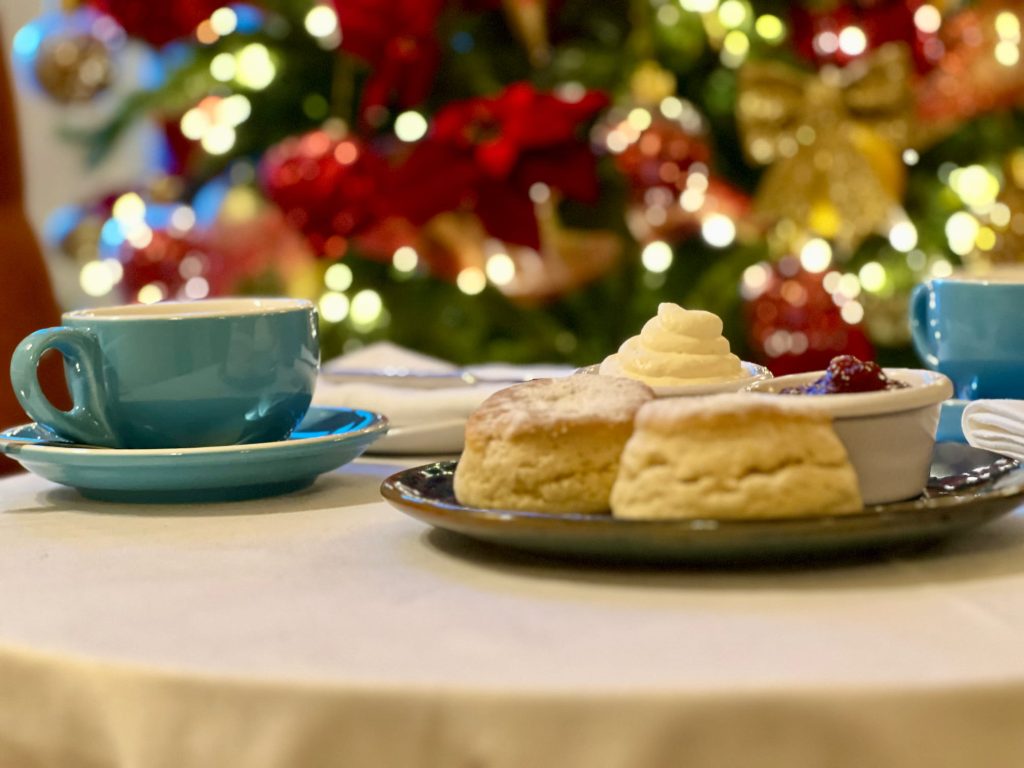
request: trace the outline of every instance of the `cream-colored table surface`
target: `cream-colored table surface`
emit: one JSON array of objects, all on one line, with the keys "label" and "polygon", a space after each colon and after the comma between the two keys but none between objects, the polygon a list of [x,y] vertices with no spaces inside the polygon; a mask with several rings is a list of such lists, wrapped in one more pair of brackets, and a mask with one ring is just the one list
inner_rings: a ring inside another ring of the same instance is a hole
[{"label": "cream-colored table surface", "polygon": [[396,466],[367,460],[325,477],[307,492],[271,500],[203,507],[125,507],[95,503],[28,475],[0,481],[0,766],[172,768],[285,766],[523,768],[802,766],[1024,766],[1024,516],[1009,517],[926,557],[813,570],[745,572],[584,568],[506,556],[432,532],[379,501],[377,486]]}]

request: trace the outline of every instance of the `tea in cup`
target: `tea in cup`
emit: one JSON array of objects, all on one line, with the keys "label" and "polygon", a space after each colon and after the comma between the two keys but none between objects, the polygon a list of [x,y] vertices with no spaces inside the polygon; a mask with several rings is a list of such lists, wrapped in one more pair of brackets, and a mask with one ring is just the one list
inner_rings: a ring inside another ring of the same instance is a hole
[{"label": "tea in cup", "polygon": [[[286,438],[308,411],[319,367],[319,341],[315,309],[308,301],[285,298],[231,298],[188,302],[173,302],[88,309],[63,314],[63,326],[37,331],[22,341],[11,359],[11,380],[21,405],[32,419],[74,442],[118,448],[177,448],[270,442]],[[36,371],[41,356],[53,348],[65,357],[65,371],[74,406],[67,412],[54,408],[40,388]]]}]

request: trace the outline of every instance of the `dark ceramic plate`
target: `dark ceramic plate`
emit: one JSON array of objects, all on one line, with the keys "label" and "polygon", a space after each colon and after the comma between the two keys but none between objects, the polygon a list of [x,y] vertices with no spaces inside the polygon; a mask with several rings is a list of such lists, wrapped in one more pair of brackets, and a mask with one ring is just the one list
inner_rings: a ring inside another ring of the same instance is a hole
[{"label": "dark ceramic plate", "polygon": [[937,444],[932,463],[932,478],[925,493],[917,499],[867,507],[858,514],[795,519],[740,520],[724,519],[698,519],[651,521],[620,520],[604,515],[557,515],[544,513],[473,508],[460,505],[454,497],[452,483],[456,462],[440,462],[399,472],[382,483],[382,496],[399,510],[434,527],[495,544],[549,556],[578,559],[632,562],[728,563],[814,559],[888,552],[927,546],[1005,515],[1024,503],[1024,468],[1011,460],[961,444]]}]

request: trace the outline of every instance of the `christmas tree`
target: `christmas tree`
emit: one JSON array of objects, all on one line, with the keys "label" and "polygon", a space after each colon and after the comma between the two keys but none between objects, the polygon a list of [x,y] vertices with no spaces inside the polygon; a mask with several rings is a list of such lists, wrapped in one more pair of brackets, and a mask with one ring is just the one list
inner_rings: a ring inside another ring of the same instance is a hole
[{"label": "christmas tree", "polygon": [[[223,6],[222,0],[90,0],[79,7],[43,16],[17,33],[13,48],[23,82],[66,104],[110,99],[103,122],[64,134],[82,145],[84,162],[99,163],[129,127],[144,119],[159,125],[166,142],[150,176],[101,200],[79,201],[54,223],[54,243],[79,265],[83,289],[93,295],[145,302],[233,293],[283,293],[310,297],[319,304],[327,356],[381,337],[456,361],[601,360],[666,301],[715,311],[739,353],[780,373],[819,368],[839,352],[910,364],[905,307],[909,288],[928,277],[1018,259],[1024,235],[1024,65],[1020,62],[1022,3],[1002,0],[973,3],[870,0],[792,3],[739,0],[273,0]],[[105,95],[129,48],[143,51],[148,73],[128,96]]]}]

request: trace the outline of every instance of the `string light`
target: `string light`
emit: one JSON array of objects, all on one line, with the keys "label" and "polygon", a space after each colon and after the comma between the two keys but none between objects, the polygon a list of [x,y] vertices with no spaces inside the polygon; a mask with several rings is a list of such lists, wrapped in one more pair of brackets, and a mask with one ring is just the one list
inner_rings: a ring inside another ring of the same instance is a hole
[{"label": "string light", "polygon": [[547,185],[542,182],[534,182],[529,188],[528,194],[532,202],[536,204],[542,204],[548,202],[551,196],[550,189]]},{"label": "string light", "polygon": [[215,124],[211,126],[203,134],[200,141],[202,148],[208,153],[212,155],[220,155],[225,154],[232,149],[236,141],[236,132],[232,126],[225,124]]},{"label": "string light", "polygon": [[826,292],[833,295],[838,289],[842,275],[837,271],[833,270],[826,273],[822,280],[822,285]]},{"label": "string light", "polygon": [[150,283],[145,285],[138,291],[137,296],[138,302],[144,304],[154,304],[164,299],[164,290],[159,283]]},{"label": "string light", "polygon": [[339,28],[337,15],[333,8],[326,5],[316,5],[305,15],[304,25],[307,32],[315,38],[328,38],[337,33]]},{"label": "string light", "polygon": [[744,299],[749,300],[753,300],[762,294],[767,287],[771,277],[771,270],[765,263],[759,263],[750,266],[744,270],[741,280],[741,294]]},{"label": "string light", "polygon": [[342,292],[348,289],[353,284],[353,273],[351,269],[348,265],[341,263],[337,263],[330,266],[326,271],[324,275],[324,280],[326,287],[332,291],[338,292]]},{"label": "string light", "polygon": [[497,252],[488,257],[485,267],[486,275],[489,280],[496,285],[501,286],[508,285],[515,277],[516,271],[515,264],[511,257],[507,254],[502,252]]},{"label": "string light", "polygon": [[336,323],[341,322],[348,316],[350,309],[350,302],[347,296],[339,292],[334,291],[330,291],[323,294],[320,298],[318,304],[318,308],[320,315],[325,322]]},{"label": "string light", "polygon": [[860,28],[856,26],[847,26],[840,31],[838,38],[838,46],[841,51],[848,56],[857,56],[863,54],[867,47],[867,38],[865,32]]},{"label": "string light", "polygon": [[820,55],[831,55],[835,53],[839,50],[839,38],[836,33],[829,31],[825,31],[815,36],[813,40],[813,46]]},{"label": "string light", "polygon": [[196,276],[187,280],[182,290],[186,298],[196,300],[206,298],[209,294],[210,287],[208,281],[204,278],[200,276]]},{"label": "string light", "polygon": [[1020,59],[1020,52],[1018,43],[1005,40],[1001,40],[995,47],[994,55],[998,63],[1007,67],[1013,67],[1017,65]]},{"label": "string light", "polygon": [[852,300],[843,304],[840,310],[841,318],[847,323],[851,325],[855,325],[861,322],[864,316],[864,308],[857,300]]},{"label": "string light", "polygon": [[729,217],[719,213],[713,213],[703,220],[701,227],[701,234],[706,242],[716,248],[723,248],[729,245],[734,241],[736,234],[736,225]]},{"label": "string light", "polygon": [[137,193],[129,192],[118,197],[113,204],[111,211],[113,218],[123,225],[133,222],[139,222],[143,221],[146,213],[146,206],[143,200]]},{"label": "string light", "polygon": [[643,265],[648,271],[656,273],[662,273],[667,271],[671,266],[674,256],[671,248],[666,242],[655,240],[645,246],[641,254],[641,261]]},{"label": "string light", "polygon": [[995,202],[1000,190],[999,179],[982,165],[975,164],[961,168],[957,168],[950,172],[948,182],[950,187],[954,190],[964,203],[975,210],[987,208]]},{"label": "string light", "polygon": [[113,259],[93,260],[83,265],[79,274],[79,284],[86,295],[94,297],[101,297],[109,293],[120,279],[120,269],[116,272],[110,268],[111,263],[121,265]]},{"label": "string light", "polygon": [[877,293],[883,290],[887,281],[887,276],[884,267],[879,263],[875,261],[870,261],[862,266],[858,273],[859,280],[862,287],[866,290],[873,293]]},{"label": "string light", "polygon": [[481,293],[486,286],[486,277],[483,271],[476,267],[466,267],[459,272],[456,279],[456,284],[459,290],[468,295],[475,295]]},{"label": "string light", "polygon": [[718,7],[718,17],[723,26],[732,29],[742,26],[747,19],[747,9],[743,2],[739,0],[726,0]]},{"label": "string light", "polygon": [[687,11],[699,13],[709,13],[714,11],[718,5],[718,0],[680,0],[681,7]]},{"label": "string light", "polygon": [[668,96],[660,101],[659,108],[663,116],[669,119],[677,119],[683,114],[683,104],[681,100],[674,96]]},{"label": "string light", "polygon": [[978,220],[968,212],[960,211],[950,216],[945,225],[945,232],[950,249],[959,256],[965,256],[973,250],[980,227]]},{"label": "string light", "polygon": [[937,32],[941,25],[942,19],[940,11],[934,6],[926,4],[920,6],[914,13],[913,20],[916,27],[923,33],[930,34]]},{"label": "string light", "polygon": [[412,110],[401,113],[396,117],[394,128],[396,136],[402,141],[408,143],[415,142],[422,138],[426,135],[428,128],[428,123],[424,116],[417,112]]},{"label": "string light", "polygon": [[395,250],[392,256],[392,262],[393,266],[397,271],[405,273],[413,272],[417,268],[419,261],[419,256],[416,250],[410,246],[401,246]]},{"label": "string light", "polygon": [[828,242],[820,238],[813,238],[806,242],[800,252],[800,263],[807,272],[818,273],[826,271],[831,264],[832,256],[832,250]]},{"label": "string light", "polygon": [[749,51],[750,45],[749,39],[745,33],[739,30],[732,30],[726,34],[722,44],[722,50],[721,59],[723,64],[728,67],[735,68],[741,65],[745,59]]},{"label": "string light", "polygon": [[902,221],[895,223],[891,228],[888,236],[891,246],[898,251],[906,253],[912,250],[916,247],[918,240],[918,233],[915,226],[909,221]]},{"label": "string light", "polygon": [[276,67],[272,60],[268,49],[260,43],[250,43],[241,49],[236,55],[236,62],[237,72],[235,79],[239,85],[254,90],[261,90],[269,86],[276,76]]},{"label": "string light", "polygon": [[785,29],[781,20],[776,16],[770,14],[766,14],[758,17],[755,22],[755,30],[758,35],[769,43],[776,43],[782,40],[785,33]]},{"label": "string light", "polygon": [[210,73],[212,77],[220,82],[228,82],[234,79],[237,72],[236,60],[232,53],[223,52],[216,55],[211,59],[209,67]]},{"label": "string light", "polygon": [[853,299],[860,295],[862,288],[860,281],[856,275],[851,273],[846,273],[841,276],[837,282],[836,293],[848,299]]},{"label": "string light", "polygon": [[680,18],[680,11],[678,7],[669,4],[665,4],[658,8],[656,15],[658,22],[665,26],[673,26],[679,22]]},{"label": "string light", "polygon": [[648,110],[640,107],[638,107],[631,110],[628,115],[626,121],[631,128],[638,133],[642,132],[649,128],[652,122],[652,116]]},{"label": "string light", "polygon": [[209,20],[210,25],[213,31],[219,36],[225,36],[230,34],[236,30],[238,20],[237,15],[234,10],[229,7],[221,7],[212,13]]},{"label": "string light", "polygon": [[363,328],[368,328],[374,325],[380,319],[383,312],[383,303],[379,294],[371,289],[365,289],[358,292],[351,300],[350,317],[353,324]]}]

